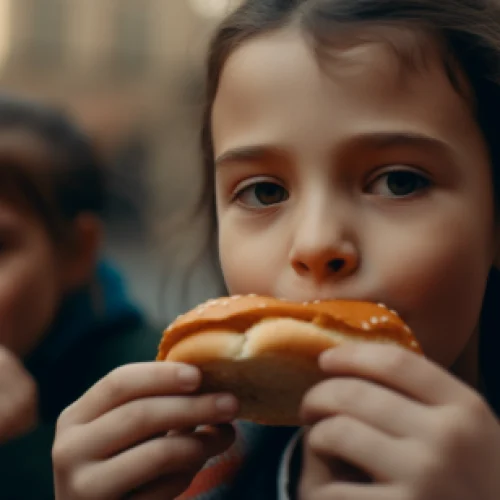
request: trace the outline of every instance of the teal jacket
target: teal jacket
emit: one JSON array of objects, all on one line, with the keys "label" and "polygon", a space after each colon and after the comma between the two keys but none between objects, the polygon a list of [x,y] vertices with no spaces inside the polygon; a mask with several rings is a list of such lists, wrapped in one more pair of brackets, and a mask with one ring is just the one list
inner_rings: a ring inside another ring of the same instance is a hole
[{"label": "teal jacket", "polygon": [[67,299],[63,305],[53,327],[42,343],[25,363],[38,384],[40,403],[40,425],[31,433],[0,446],[0,499],[5,500],[50,500],[54,499],[51,454],[57,417],[63,409],[77,399],[98,380],[115,368],[127,363],[154,360],[162,329],[152,329],[145,321],[141,313],[129,300],[119,274],[107,264],[100,264],[96,274],[96,287],[91,290],[82,290]]}]

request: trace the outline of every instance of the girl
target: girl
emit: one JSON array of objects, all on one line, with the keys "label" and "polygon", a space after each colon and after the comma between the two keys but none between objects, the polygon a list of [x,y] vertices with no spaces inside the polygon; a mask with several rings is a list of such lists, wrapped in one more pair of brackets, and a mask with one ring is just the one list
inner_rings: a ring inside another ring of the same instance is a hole
[{"label": "girl", "polygon": [[101,215],[104,208],[103,167],[86,137],[60,113],[36,103],[22,100],[10,95],[0,94],[0,368],[0,468],[2,472],[1,496],[6,499],[31,498],[49,499],[54,498],[51,457],[56,419],[60,412],[96,381],[120,364],[147,359],[154,355],[159,335],[148,332],[141,314],[127,298],[119,275],[99,258],[101,238]]},{"label": "girl", "polygon": [[[360,299],[386,303],[398,311],[417,335],[426,353],[426,360],[390,346],[358,345],[327,352],[318,361],[328,378],[306,395],[301,408],[305,434],[267,429],[267,441],[253,440],[234,486],[198,498],[279,498],[364,500],[495,499],[500,497],[500,428],[494,412],[500,409],[494,359],[498,344],[498,277],[493,266],[499,243],[498,208],[500,200],[498,135],[500,95],[500,4],[487,0],[247,0],[217,31],[209,53],[207,102],[203,133],[207,204],[216,217],[219,257],[228,292],[267,294],[300,301],[329,298]],[[231,422],[238,405],[229,395],[189,396],[199,382],[199,374],[178,366],[166,364],[126,368],[104,379],[62,414],[54,448],[55,476],[59,498],[173,498],[184,490],[206,459],[227,447],[232,437],[226,426],[178,432],[198,425]],[[200,473],[183,499],[203,491],[202,481],[211,476],[209,467]]]}]

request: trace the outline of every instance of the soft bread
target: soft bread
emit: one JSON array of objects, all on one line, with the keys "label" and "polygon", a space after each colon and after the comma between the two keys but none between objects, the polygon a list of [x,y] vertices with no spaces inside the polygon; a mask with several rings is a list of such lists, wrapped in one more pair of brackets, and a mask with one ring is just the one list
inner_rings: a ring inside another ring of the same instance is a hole
[{"label": "soft bread", "polygon": [[299,425],[298,411],[304,392],[325,377],[316,364],[320,352],[347,342],[361,342],[365,341],[393,343],[420,353],[420,347],[409,329],[396,313],[379,304],[350,301],[319,301],[308,303],[295,303],[267,297],[249,296],[234,296],[209,301],[180,317],[165,331],[159,349],[157,360],[182,362],[198,366],[203,372],[202,392],[232,392],[240,401],[240,418],[271,425]]}]

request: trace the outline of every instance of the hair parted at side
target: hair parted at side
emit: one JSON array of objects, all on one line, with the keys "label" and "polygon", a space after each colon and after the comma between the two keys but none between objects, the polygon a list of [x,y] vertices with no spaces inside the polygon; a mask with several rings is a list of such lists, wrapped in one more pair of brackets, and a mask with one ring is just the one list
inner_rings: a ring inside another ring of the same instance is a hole
[{"label": "hair parted at side", "polygon": [[[500,134],[500,0],[247,0],[221,23],[212,40],[207,57],[205,99],[201,136],[204,186],[199,208],[211,210],[211,234],[216,234],[214,187],[214,167],[211,122],[212,109],[225,63],[233,51],[249,39],[295,23],[311,42],[317,56],[321,58],[325,48],[335,44],[336,36],[365,26],[382,28],[377,32],[409,69],[420,69],[419,61],[431,42],[439,49],[443,65],[453,87],[469,101],[490,150],[493,180],[497,205],[500,206],[500,148],[498,138]],[[419,35],[409,40],[401,34],[411,32]],[[465,76],[469,89],[463,88],[461,75]]]}]

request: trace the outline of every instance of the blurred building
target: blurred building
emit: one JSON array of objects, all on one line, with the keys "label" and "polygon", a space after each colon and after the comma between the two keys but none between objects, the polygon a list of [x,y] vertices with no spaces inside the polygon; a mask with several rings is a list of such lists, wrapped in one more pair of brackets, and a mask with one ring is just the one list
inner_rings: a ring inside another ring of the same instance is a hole
[{"label": "blurred building", "polygon": [[[0,0],[0,87],[63,106],[86,128],[108,160],[114,222],[111,227],[135,224],[134,241],[144,242],[157,226],[167,227],[170,215],[189,205],[197,194],[198,136],[202,64],[209,37],[217,20],[237,4],[240,0]],[[132,258],[130,252],[123,259],[134,263],[128,265],[138,280],[142,279],[145,264],[150,264],[141,252]],[[168,269],[170,255],[162,254],[162,261]],[[158,272],[152,264],[152,274]]]},{"label": "blurred building", "polygon": [[[133,175],[142,175],[147,185],[162,188],[156,197],[164,210],[175,206],[186,197],[178,188],[189,176],[187,170],[193,166],[197,159],[194,153],[194,117],[200,73],[200,65],[214,21],[236,2],[225,0],[0,0],[0,85],[62,105],[69,109],[88,130],[108,157],[124,163],[121,188],[136,191],[138,185]],[[127,185],[126,177],[132,177]]]},{"label": "blurred building", "polygon": [[[198,63],[203,44],[196,43],[197,36],[206,32],[206,20],[196,15],[187,0],[0,0],[0,68],[3,84],[58,100],[66,98],[71,105],[78,107],[79,100],[84,111],[89,110],[89,99],[96,103],[102,114],[115,107],[122,110],[117,120],[123,127],[124,104],[128,110],[137,112],[135,106],[142,106],[151,86],[162,93],[172,93],[176,90],[164,85]],[[90,112],[88,120],[95,120]]]}]

